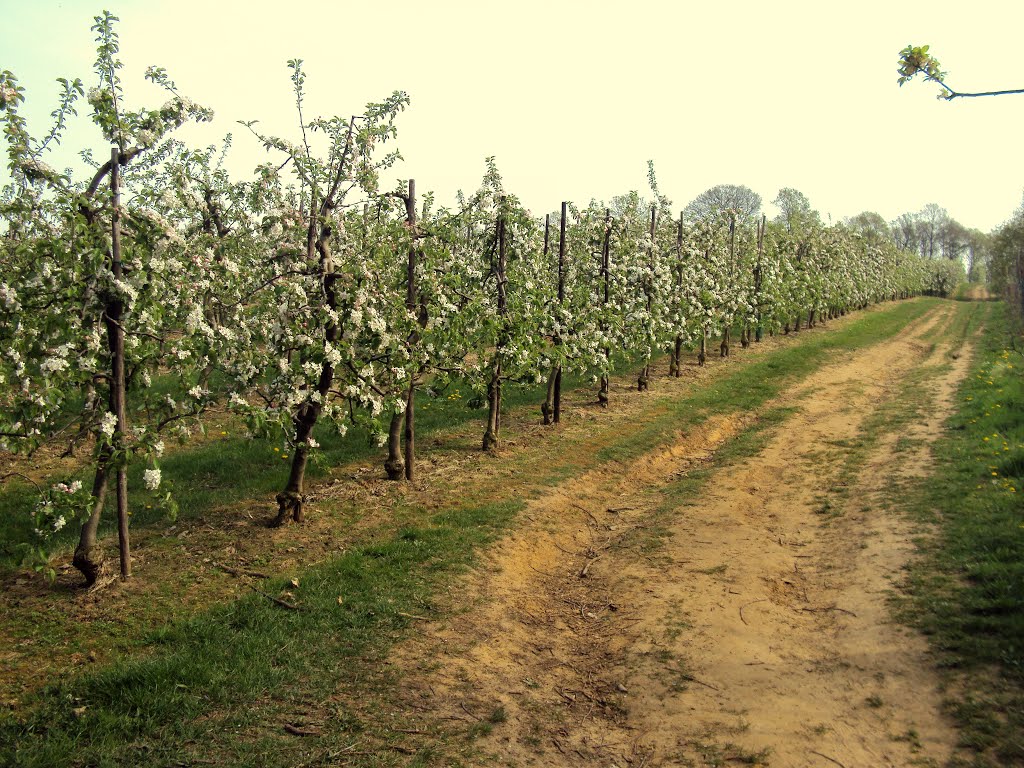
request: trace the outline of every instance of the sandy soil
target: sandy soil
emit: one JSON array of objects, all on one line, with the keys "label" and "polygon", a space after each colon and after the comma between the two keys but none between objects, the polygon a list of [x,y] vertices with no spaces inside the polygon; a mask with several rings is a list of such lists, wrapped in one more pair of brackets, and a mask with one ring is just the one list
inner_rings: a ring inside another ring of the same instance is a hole
[{"label": "sandy soil", "polygon": [[891,621],[887,598],[898,586],[916,533],[911,524],[887,512],[883,491],[891,481],[929,469],[929,443],[937,437],[969,358],[964,350],[914,395],[929,403],[927,419],[881,435],[851,461],[869,423],[915,371],[950,361],[949,348],[928,341],[951,322],[954,309],[945,304],[912,325],[900,338],[862,350],[814,373],[775,404],[795,411],[754,456],[714,470],[697,497],[674,498],[673,483],[712,459],[716,451],[753,422],[757,415],[713,419],[663,450],[626,464],[609,464],[559,485],[530,503],[520,528],[503,539],[451,593],[451,612],[445,620],[420,624],[421,635],[397,649],[393,663],[408,672],[405,694],[410,711],[473,724],[496,723],[480,744],[479,764],[522,766],[704,766],[753,763],[775,766],[905,766],[943,763],[955,749],[955,732],[941,714],[939,684],[922,638]]}]

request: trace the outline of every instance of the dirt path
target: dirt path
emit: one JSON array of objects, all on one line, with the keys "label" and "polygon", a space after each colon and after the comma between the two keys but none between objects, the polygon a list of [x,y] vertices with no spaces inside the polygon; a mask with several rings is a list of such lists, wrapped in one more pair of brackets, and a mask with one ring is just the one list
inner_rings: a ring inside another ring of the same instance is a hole
[{"label": "dirt path", "polygon": [[[897,339],[867,348],[813,374],[770,407],[795,410],[754,455],[712,472],[697,495],[682,495],[681,485],[756,420],[756,416],[717,418],[680,437],[674,446],[631,463],[606,465],[564,483],[529,504],[522,527],[505,538],[452,593],[452,604],[464,607],[444,622],[424,623],[422,636],[398,649],[395,664],[420,670],[407,676],[409,712],[427,712],[487,732],[478,764],[557,766],[706,766],[732,764],[866,767],[942,763],[954,750],[955,734],[940,714],[940,698],[923,639],[890,621],[886,600],[912,550],[910,524],[887,514],[880,492],[896,474],[923,472],[970,355],[960,353],[948,367],[949,348],[931,341],[954,320],[955,308],[942,304]],[[907,381],[927,381],[915,396],[930,401],[930,417],[899,430],[884,430],[878,424]]]}]

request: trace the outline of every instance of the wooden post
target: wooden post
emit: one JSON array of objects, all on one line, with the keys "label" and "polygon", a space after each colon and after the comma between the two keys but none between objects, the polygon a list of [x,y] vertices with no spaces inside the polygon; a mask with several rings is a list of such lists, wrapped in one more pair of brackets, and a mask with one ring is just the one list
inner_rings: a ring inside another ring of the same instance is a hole
[{"label": "wooden post", "polygon": [[[606,209],[602,256],[601,272],[603,283],[603,309],[606,313],[610,300],[610,236],[611,222],[610,209]],[[605,365],[606,369],[601,378],[598,399],[599,404],[603,407],[607,407],[609,399],[609,388],[610,348],[606,345],[604,349]],[[607,333],[608,329],[606,318],[602,317],[601,326],[602,333]]]},{"label": "wooden post", "polygon": [[[655,247],[654,242],[656,230],[656,220],[657,210],[656,206],[652,206],[651,213],[650,233],[651,243],[649,247],[649,273],[645,288],[647,312],[649,316],[653,307],[653,284],[655,272]],[[646,391],[649,387],[650,364],[651,359],[649,355],[638,378],[637,391]]]},{"label": "wooden post", "polygon": [[[407,282],[406,309],[411,313],[417,314],[418,305],[416,279],[417,249],[416,226],[417,226],[415,181],[411,178],[408,183],[408,194],[406,198],[406,218],[412,240],[409,248],[407,266]],[[414,401],[417,373],[410,372],[405,415],[404,445],[405,477],[410,482],[414,479],[415,441]],[[415,327],[410,333],[409,344],[411,348],[419,341],[419,332]]]},{"label": "wooden post", "polygon": [[[676,242],[677,260],[675,274],[676,292],[675,301],[681,302],[683,275],[683,240],[684,218],[682,212],[678,221]],[[681,377],[681,355],[683,340],[681,333],[677,332],[671,356],[669,376]]]},{"label": "wooden post", "polygon": [[508,313],[507,304],[506,268],[507,248],[506,220],[504,214],[504,201],[502,197],[499,207],[499,214],[496,227],[498,243],[497,261],[495,265],[495,274],[497,285],[497,307],[502,326],[499,329],[491,378],[488,385],[488,400],[489,406],[488,423],[483,440],[483,450],[488,451],[497,450],[499,443],[501,395],[502,359],[506,332],[505,325]]},{"label": "wooden post", "polygon": [[755,330],[755,341],[758,342],[762,341],[763,335],[763,321],[761,307],[761,294],[763,277],[762,268],[763,248],[766,225],[766,217],[764,214],[758,225],[757,236],[757,258],[754,275],[754,284],[755,302],[754,300],[756,329]]},{"label": "wooden post", "polygon": [[[735,277],[735,237],[736,223],[735,212],[730,217],[730,250],[729,273],[730,280]],[[720,357],[728,357],[730,350],[730,338],[731,324],[728,322],[723,325],[722,338],[720,346]]]},{"label": "wooden post", "polygon": [[[110,387],[110,407],[116,417],[115,450],[117,455],[116,492],[120,565],[121,578],[126,579],[131,576],[131,567],[128,522],[129,509],[128,504],[126,457],[123,453],[125,436],[128,430],[126,400],[125,353],[123,320],[124,308],[122,297],[117,296],[107,302],[106,317],[112,368],[112,379]],[[112,273],[115,281],[121,281],[123,274],[121,235],[120,186],[120,157],[118,148],[112,148],[111,156],[112,225],[111,236]]]},{"label": "wooden post", "polygon": [[[563,201],[561,205],[560,232],[558,263],[558,279],[557,292],[560,309],[564,303],[565,293],[565,265],[566,243],[567,203]],[[556,424],[560,422],[562,366],[559,361],[554,372],[554,390],[553,419]],[[561,337],[554,341],[557,345],[561,345]]]}]

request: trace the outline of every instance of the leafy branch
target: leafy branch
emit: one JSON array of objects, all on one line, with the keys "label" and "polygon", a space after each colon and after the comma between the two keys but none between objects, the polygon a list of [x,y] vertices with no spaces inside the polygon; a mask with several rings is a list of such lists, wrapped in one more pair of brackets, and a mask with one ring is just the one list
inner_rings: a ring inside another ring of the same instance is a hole
[{"label": "leafy branch", "polygon": [[930,54],[928,45],[920,46],[907,45],[900,53],[898,72],[900,76],[897,81],[900,86],[913,79],[919,74],[923,74],[925,81],[936,82],[943,90],[937,98],[948,101],[961,97],[966,98],[973,97],[992,96],[1024,93],[1024,89],[1014,89],[979,92],[960,92],[955,90],[945,82],[945,78],[948,73],[941,70],[941,66],[938,60]]}]

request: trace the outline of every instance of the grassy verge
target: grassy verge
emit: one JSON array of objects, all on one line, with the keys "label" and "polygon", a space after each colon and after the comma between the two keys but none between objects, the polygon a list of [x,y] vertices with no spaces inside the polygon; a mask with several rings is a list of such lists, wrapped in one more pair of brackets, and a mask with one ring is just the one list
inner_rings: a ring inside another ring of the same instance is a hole
[{"label": "grassy verge", "polygon": [[[602,435],[600,451],[560,450],[529,460],[528,476],[510,501],[497,482],[448,504],[403,502],[394,509],[394,520],[367,532],[344,552],[291,578],[259,582],[261,592],[203,611],[192,619],[173,622],[146,637],[124,658],[47,689],[24,710],[0,713],[0,764],[34,766],[67,765],[316,765],[423,765],[432,763],[432,747],[413,749],[411,735],[419,726],[395,719],[388,694],[395,679],[383,663],[391,646],[418,617],[431,616],[432,600],[484,547],[511,524],[523,500],[583,465],[634,457],[673,438],[680,427],[714,414],[753,409],[833,355],[887,338],[934,306],[932,301],[899,304],[861,317],[832,333],[815,333],[735,369],[711,386],[682,397],[657,399],[635,433]],[[758,425],[722,455],[722,461],[754,450],[763,429],[778,424],[785,412],[765,413]],[[238,470],[232,455],[221,447],[222,460]],[[686,487],[672,488],[676,502]],[[460,745],[444,749],[458,755]]]},{"label": "grassy verge", "polygon": [[1010,352],[1005,305],[991,305],[991,317],[982,336],[970,374],[959,392],[958,411],[935,448],[937,464],[942,469],[904,494],[913,510],[927,521],[936,523],[939,533],[923,542],[925,555],[911,571],[911,601],[905,606],[907,617],[929,635],[951,677],[948,699],[950,710],[962,728],[963,746],[973,749],[973,758],[959,764],[979,767],[1024,765],[1024,502],[1024,356]]}]

